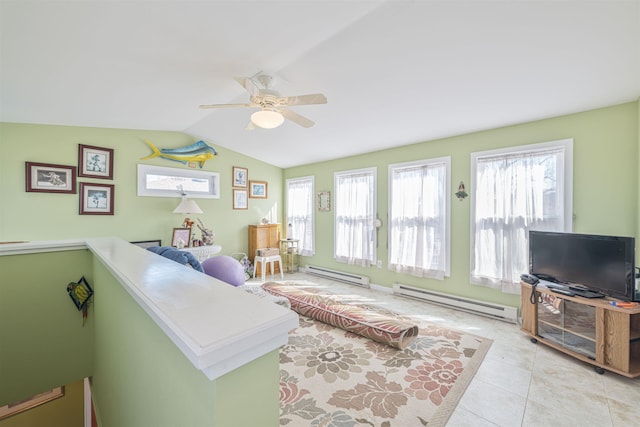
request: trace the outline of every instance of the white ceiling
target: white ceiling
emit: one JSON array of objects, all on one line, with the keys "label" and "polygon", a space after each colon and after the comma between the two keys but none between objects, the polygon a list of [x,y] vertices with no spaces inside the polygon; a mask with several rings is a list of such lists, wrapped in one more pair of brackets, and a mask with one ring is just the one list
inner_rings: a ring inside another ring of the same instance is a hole
[{"label": "white ceiling", "polygon": [[[418,1],[331,1],[327,0],[253,1],[64,1],[0,0],[0,121],[102,127],[182,131],[215,146],[222,146],[281,167],[289,167],[633,101],[640,97],[640,0],[624,1]],[[198,110],[198,104],[248,102],[248,94],[232,77],[253,75],[262,70],[275,76],[274,88],[284,96],[322,92],[329,98],[327,104],[291,108],[317,123],[309,130],[289,122],[274,130],[245,130],[253,109]]]}]

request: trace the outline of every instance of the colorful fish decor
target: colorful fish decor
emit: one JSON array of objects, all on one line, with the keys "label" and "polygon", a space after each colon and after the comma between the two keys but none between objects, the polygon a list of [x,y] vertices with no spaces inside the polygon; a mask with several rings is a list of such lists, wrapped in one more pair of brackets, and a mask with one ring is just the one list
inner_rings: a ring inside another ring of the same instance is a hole
[{"label": "colorful fish decor", "polygon": [[78,310],[83,312],[83,327],[86,322],[88,315],[88,308],[94,292],[86,280],[84,276],[77,282],[70,282],[67,286],[67,292]]},{"label": "colorful fish decor", "polygon": [[152,154],[141,159],[141,160],[145,160],[158,157],[187,164],[190,162],[198,162],[201,169],[207,160],[213,159],[217,154],[216,150],[203,141],[199,141],[191,145],[182,148],[166,149],[160,149],[151,142],[145,139],[145,143],[153,150]]}]

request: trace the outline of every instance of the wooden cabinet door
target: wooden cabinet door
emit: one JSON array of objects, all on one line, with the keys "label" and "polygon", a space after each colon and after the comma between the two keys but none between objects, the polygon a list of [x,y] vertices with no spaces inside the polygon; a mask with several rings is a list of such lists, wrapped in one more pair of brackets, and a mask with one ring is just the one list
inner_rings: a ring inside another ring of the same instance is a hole
[{"label": "wooden cabinet door", "polygon": [[[280,240],[280,224],[268,224],[264,225],[260,224],[261,225],[249,225],[249,251],[248,256],[255,267],[255,258],[257,250],[263,248],[279,248]],[[276,265],[274,269],[274,273],[279,273],[280,269],[280,265]],[[260,276],[260,271],[256,270],[256,276]],[[266,270],[270,270],[269,265]]]}]

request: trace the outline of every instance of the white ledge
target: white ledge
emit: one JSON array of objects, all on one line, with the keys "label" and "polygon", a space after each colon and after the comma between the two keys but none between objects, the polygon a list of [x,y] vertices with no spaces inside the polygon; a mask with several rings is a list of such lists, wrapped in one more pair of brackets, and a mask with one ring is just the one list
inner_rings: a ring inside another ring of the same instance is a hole
[{"label": "white ledge", "polygon": [[9,255],[89,248],[190,361],[211,380],[215,379],[286,344],[289,331],[298,326],[298,316],[292,311],[250,294],[211,277],[150,252],[117,238],[97,238],[84,241],[69,241],[18,243],[0,245],[0,255]]},{"label": "white ledge", "polygon": [[51,241],[16,242],[10,243],[4,243],[0,242],[0,256],[48,252],[76,250],[86,249],[87,247],[84,240],[53,240]]}]

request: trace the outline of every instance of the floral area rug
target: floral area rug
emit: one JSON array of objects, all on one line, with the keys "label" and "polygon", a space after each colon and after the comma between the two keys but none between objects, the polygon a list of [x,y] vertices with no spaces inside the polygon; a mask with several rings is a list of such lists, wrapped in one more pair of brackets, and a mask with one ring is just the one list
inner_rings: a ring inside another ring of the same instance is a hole
[{"label": "floral area rug", "polygon": [[492,342],[488,339],[406,317],[419,325],[419,335],[411,345],[401,351],[389,346],[300,315],[300,326],[290,333],[288,344],[280,350],[280,424],[288,426],[333,426],[337,427],[370,426],[380,427],[441,426],[445,424],[484,358]]}]

